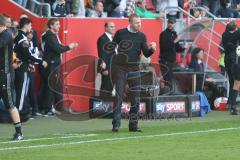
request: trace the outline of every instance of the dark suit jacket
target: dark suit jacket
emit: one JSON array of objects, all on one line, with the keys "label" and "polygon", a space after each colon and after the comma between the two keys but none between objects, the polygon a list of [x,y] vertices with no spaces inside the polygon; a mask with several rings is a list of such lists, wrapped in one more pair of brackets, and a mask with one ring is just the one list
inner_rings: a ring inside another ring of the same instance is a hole
[{"label": "dark suit jacket", "polygon": [[106,63],[107,67],[108,70],[110,66],[110,63],[111,59],[114,54],[114,51],[107,51],[104,46],[108,43],[111,42],[110,40],[105,33],[99,37],[97,41],[98,57]]}]

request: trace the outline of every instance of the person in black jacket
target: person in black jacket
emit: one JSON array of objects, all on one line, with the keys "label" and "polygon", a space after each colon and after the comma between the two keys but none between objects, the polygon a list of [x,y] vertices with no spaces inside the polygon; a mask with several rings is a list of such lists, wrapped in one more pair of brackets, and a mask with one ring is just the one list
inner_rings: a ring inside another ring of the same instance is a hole
[{"label": "person in black jacket", "polygon": [[141,22],[140,16],[137,14],[132,14],[129,18],[130,25],[126,28],[118,30],[114,36],[113,41],[117,46],[118,50],[116,55],[112,59],[112,64],[113,70],[111,67],[111,73],[113,77],[113,81],[116,88],[116,96],[114,102],[113,120],[112,123],[113,126],[112,131],[114,132],[118,132],[120,126],[121,112],[121,108],[123,99],[123,95],[125,90],[126,84],[128,84],[131,91],[129,96],[131,101],[130,115],[129,124],[129,132],[142,132],[138,127],[138,121],[137,114],[139,110],[141,81],[140,76],[140,69],[139,65],[141,52],[143,52],[144,56],[149,57],[155,52],[156,48],[156,43],[154,42],[150,43],[150,48],[148,47],[146,37],[144,33],[140,32]]},{"label": "person in black jacket", "polygon": [[238,12],[231,8],[231,1],[229,0],[220,0],[221,8],[218,10],[217,11],[216,16],[222,18],[239,18]]},{"label": "person in black jacket", "polygon": [[193,69],[195,73],[196,72],[202,72],[202,75],[201,73],[197,74],[196,78],[197,82],[196,85],[196,89],[197,91],[201,91],[203,90],[204,76],[203,71],[204,73],[204,67],[203,60],[204,50],[201,48],[198,47],[196,48],[192,51],[191,61],[189,67]]},{"label": "person in black jacket", "polygon": [[23,139],[23,135],[21,129],[21,123],[19,113],[17,109],[14,105],[13,102],[13,98],[11,94],[12,87],[11,85],[12,75],[13,77],[11,70],[13,70],[12,66],[13,44],[13,38],[11,34],[7,30],[5,19],[5,18],[6,17],[1,14],[0,15],[0,99],[2,98],[3,101],[6,108],[9,109],[10,115],[12,119],[15,126],[16,133],[14,135],[12,139],[15,140],[21,140]]},{"label": "person in black jacket", "polygon": [[[113,22],[109,21],[110,22],[106,22],[104,26],[105,28],[105,33],[99,37],[97,41],[98,57],[99,57],[101,61],[100,66],[99,66],[101,71],[99,72],[102,74],[101,91],[101,95],[111,95],[113,88],[112,82],[110,78],[110,63],[111,59],[114,54],[114,52],[111,52],[109,53],[106,48],[104,48],[108,43],[112,41],[115,30],[115,25]],[[106,93],[108,94],[105,94]]]},{"label": "person in black jacket", "polygon": [[21,20],[20,18],[20,29],[17,36],[14,40],[15,46],[14,45],[14,50],[16,53],[17,58],[22,62],[21,66],[19,68],[15,69],[15,79],[16,99],[16,105],[18,108],[22,117],[23,118],[27,118],[27,115],[29,111],[29,108],[24,106],[24,101],[28,91],[28,86],[29,78],[27,73],[29,68],[29,64],[35,62],[41,64],[46,68],[48,64],[46,62],[36,58],[32,56],[29,50],[30,45],[26,35],[26,33],[31,31],[31,28],[32,22],[30,19],[26,18],[22,18]]},{"label": "person in black jacket", "polygon": [[45,109],[45,114],[49,112],[51,114],[50,110],[51,110],[52,103],[53,99],[54,99],[56,103],[53,103],[55,107],[56,110],[60,111],[62,110],[62,106],[61,101],[62,103],[62,87],[60,82],[61,80],[59,79],[60,73],[59,65],[61,65],[61,54],[65,52],[73,49],[77,47],[78,47],[78,43],[71,43],[67,46],[61,44],[59,39],[58,37],[58,33],[60,29],[60,24],[59,20],[55,18],[52,18],[48,20],[47,24],[49,29],[44,36],[44,47],[44,51],[43,58],[48,64],[47,68],[46,69],[45,82],[47,85],[46,90],[42,93],[45,93],[43,102],[43,106],[41,107]]},{"label": "person in black jacket", "polygon": [[226,72],[227,72],[230,86],[229,96],[228,100],[228,104],[232,104],[231,99],[233,92],[234,76],[233,67],[234,69],[234,64],[236,60],[236,48],[238,45],[240,41],[240,31],[236,23],[232,21],[233,22],[231,22],[227,24],[225,32],[222,35],[222,44],[225,51],[225,58],[224,60]]},{"label": "person in black jacket", "polygon": [[237,115],[239,114],[236,106],[236,101],[238,94],[239,89],[240,91],[240,46],[238,46],[236,50],[237,54],[236,56],[236,60],[234,64],[234,70],[233,68],[234,76],[234,82],[233,89],[231,97],[228,98],[231,98],[231,105],[230,114],[233,115]]},{"label": "person in black jacket", "polygon": [[160,34],[159,43],[160,47],[159,62],[161,70],[164,80],[171,84],[173,89],[173,81],[174,77],[173,76],[172,69],[176,60],[176,52],[182,52],[187,48],[189,48],[189,46],[187,43],[183,48],[179,43],[180,35],[178,38],[178,36],[175,30],[174,31],[176,21],[174,18],[170,18],[168,19],[167,28]]}]

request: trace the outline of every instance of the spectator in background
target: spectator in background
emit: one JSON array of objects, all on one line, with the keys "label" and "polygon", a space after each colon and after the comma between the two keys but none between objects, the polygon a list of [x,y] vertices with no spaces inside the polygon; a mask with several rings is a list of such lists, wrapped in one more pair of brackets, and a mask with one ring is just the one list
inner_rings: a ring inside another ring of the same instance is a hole
[{"label": "spectator in background", "polygon": [[[158,0],[157,3],[157,11],[161,12],[160,13],[165,11],[166,7],[176,7],[180,6],[178,4],[178,0]],[[167,18],[177,18],[177,13],[176,9],[174,10],[168,10],[167,13]]]},{"label": "spectator in background", "polygon": [[103,18],[107,17],[107,13],[103,11],[105,10],[104,9],[103,2],[99,0],[97,0],[94,4],[94,8],[89,10],[87,13],[87,17],[102,18]]},{"label": "spectator in background", "polygon": [[85,17],[85,7],[84,0],[79,0],[79,5],[78,10],[79,8],[78,13],[76,16],[79,17]]},{"label": "spectator in background", "polygon": [[120,3],[120,11],[123,16],[124,18],[125,16],[125,11],[127,4],[127,0],[121,0]]},{"label": "spectator in background", "polygon": [[[195,73],[196,72],[204,72],[204,67],[203,60],[204,50],[201,48],[196,48],[194,49],[193,50],[191,56],[191,61],[189,67],[193,69]],[[201,74],[197,74],[196,80],[197,80],[196,86],[196,90],[198,91],[202,91],[203,89],[204,75],[203,73]]]},{"label": "spectator in background", "polygon": [[144,0],[139,0],[136,4],[137,6],[135,10],[135,14],[136,13],[142,18],[162,18],[164,15],[161,13],[159,14],[151,12],[146,9],[146,1]]},{"label": "spectator in background", "polygon": [[204,6],[200,6],[206,10],[201,10],[201,17],[203,18],[207,18],[208,16],[207,12],[209,12],[209,8],[208,7],[203,5]]},{"label": "spectator in background", "polygon": [[159,12],[160,14],[160,12],[164,12],[164,10],[168,5],[168,0],[157,0],[156,3],[156,7],[155,7],[158,13]]},{"label": "spectator in background", "polygon": [[65,16],[71,17],[74,15],[70,13],[68,13],[68,12],[66,4],[66,1],[64,0],[56,0],[56,2],[54,2],[52,6],[53,12],[53,16],[56,17],[67,17]]},{"label": "spectator in background", "polygon": [[128,17],[135,12],[136,4],[137,0],[127,0],[126,3],[126,7],[124,12],[124,16],[127,17]]},{"label": "spectator in background", "polygon": [[210,10],[211,13],[215,15],[216,15],[217,11],[220,7],[219,4],[220,4],[220,0],[202,0],[201,5],[203,5],[207,6]]},{"label": "spectator in background", "polygon": [[120,4],[121,0],[105,0],[104,3],[104,9],[107,13],[109,18],[110,17],[123,17],[123,15],[120,10]]},{"label": "spectator in background", "polygon": [[231,7],[232,7],[231,4],[230,0],[220,0],[221,8],[217,11],[216,16],[222,18],[238,18],[238,12],[234,11]]},{"label": "spectator in background", "polygon": [[68,15],[77,16],[79,12],[80,2],[82,1],[83,3],[83,0],[66,0],[66,7],[67,13]]},{"label": "spectator in background", "polygon": [[45,0],[45,3],[48,3],[50,5],[51,11],[52,12],[50,12],[53,17],[53,12],[52,7],[53,3],[57,0]]},{"label": "spectator in background", "polygon": [[194,18],[199,19],[201,19],[201,13],[199,9],[193,9],[193,14]]},{"label": "spectator in background", "polygon": [[[195,1],[193,0],[178,0],[178,5],[182,8],[187,12],[189,11],[189,9],[195,5]],[[188,16],[188,15],[184,13],[183,16],[183,18],[187,18]]]}]

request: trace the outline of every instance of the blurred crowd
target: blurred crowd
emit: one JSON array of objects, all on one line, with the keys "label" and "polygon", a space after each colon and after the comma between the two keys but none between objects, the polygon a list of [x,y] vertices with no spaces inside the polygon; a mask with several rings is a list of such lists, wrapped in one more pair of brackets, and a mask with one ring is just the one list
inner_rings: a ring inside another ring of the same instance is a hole
[{"label": "blurred crowd", "polygon": [[[53,17],[92,17],[96,18],[115,17],[129,17],[129,15],[133,13],[137,13],[143,18],[162,18],[167,7],[180,7],[187,12],[191,13],[195,18],[200,18],[209,15],[205,12],[209,12],[219,18],[238,18],[240,9],[240,0],[13,0],[25,8],[36,13],[41,16],[46,17],[50,15]],[[175,11],[169,11],[171,12],[166,12],[168,16],[174,16],[177,18],[183,18],[187,17],[187,14],[180,14]],[[50,13],[48,13],[48,9],[42,5],[36,4],[39,3],[45,3],[49,4],[50,8]]]}]

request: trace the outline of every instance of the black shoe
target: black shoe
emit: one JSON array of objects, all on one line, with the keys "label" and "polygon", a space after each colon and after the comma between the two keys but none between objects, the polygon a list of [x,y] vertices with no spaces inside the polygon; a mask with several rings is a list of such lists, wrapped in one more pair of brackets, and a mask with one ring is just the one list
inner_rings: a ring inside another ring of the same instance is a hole
[{"label": "black shoe", "polygon": [[129,132],[142,132],[142,130],[136,127],[137,128],[129,128]]},{"label": "black shoe", "polygon": [[238,110],[236,108],[232,108],[231,110],[230,108],[230,114],[233,115],[238,115]]},{"label": "black shoe", "polygon": [[12,138],[12,140],[17,141],[23,140],[24,139],[23,135],[19,133],[15,133]]},{"label": "black shoe", "polygon": [[118,132],[119,131],[119,127],[117,126],[113,126],[112,131],[113,132]]}]

